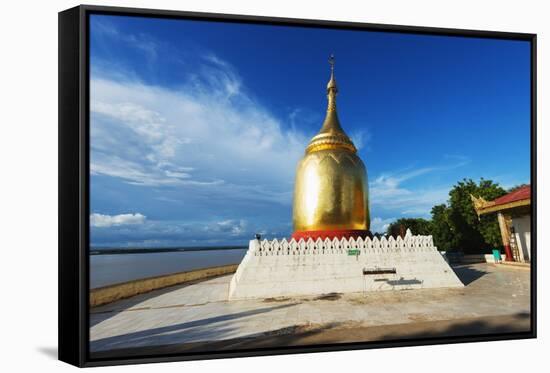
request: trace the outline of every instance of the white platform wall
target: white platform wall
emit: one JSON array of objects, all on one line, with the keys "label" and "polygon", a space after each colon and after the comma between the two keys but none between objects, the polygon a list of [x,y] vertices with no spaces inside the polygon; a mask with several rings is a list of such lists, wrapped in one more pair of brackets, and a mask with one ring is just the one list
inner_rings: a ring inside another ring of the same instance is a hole
[{"label": "white platform wall", "polygon": [[[413,236],[408,232],[404,239],[384,238],[339,240],[296,241],[276,240],[250,241],[249,248],[231,281],[228,299],[266,298],[302,295],[393,290],[448,287],[460,287],[464,286],[433,244],[432,236]],[[388,270],[395,269],[396,273],[374,274],[363,274],[377,269]],[[350,255],[349,250],[355,250],[354,255]]]}]

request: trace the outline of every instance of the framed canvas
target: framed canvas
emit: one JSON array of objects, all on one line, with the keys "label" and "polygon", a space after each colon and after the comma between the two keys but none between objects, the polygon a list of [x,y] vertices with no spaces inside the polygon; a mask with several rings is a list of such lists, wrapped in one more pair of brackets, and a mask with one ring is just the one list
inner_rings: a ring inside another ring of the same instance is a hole
[{"label": "framed canvas", "polygon": [[59,359],[80,367],[122,364],[532,338],[536,337],[536,34],[451,29],[94,6],[80,6],[59,13]]}]

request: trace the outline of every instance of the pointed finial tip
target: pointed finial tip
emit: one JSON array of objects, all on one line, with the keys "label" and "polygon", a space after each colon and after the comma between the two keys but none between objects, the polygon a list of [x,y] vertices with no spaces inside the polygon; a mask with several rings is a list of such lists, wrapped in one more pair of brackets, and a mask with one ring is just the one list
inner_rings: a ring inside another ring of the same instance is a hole
[{"label": "pointed finial tip", "polygon": [[333,90],[335,94],[337,92],[337,88],[335,79],[334,74],[334,67],[335,61],[334,54],[330,54],[328,61],[330,65],[331,70],[330,73],[330,79],[327,85],[327,90]]}]

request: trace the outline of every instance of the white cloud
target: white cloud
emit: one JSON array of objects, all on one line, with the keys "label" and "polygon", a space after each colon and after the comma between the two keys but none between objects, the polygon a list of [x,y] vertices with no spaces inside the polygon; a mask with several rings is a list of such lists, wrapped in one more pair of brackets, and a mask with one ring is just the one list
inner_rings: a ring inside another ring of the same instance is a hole
[{"label": "white cloud", "polygon": [[268,224],[269,230],[264,222],[250,222],[244,219],[228,219],[216,221],[168,221],[153,220],[146,219],[141,225],[113,225],[108,229],[93,229],[91,233],[93,246],[137,246],[141,247],[148,246],[154,246],[165,247],[169,246],[212,245],[241,245],[254,237],[254,233],[260,233],[269,239],[275,238],[289,237],[291,232],[288,226],[280,224]]},{"label": "white cloud", "polygon": [[[372,181],[369,186],[371,204],[379,210],[391,211],[393,214],[398,213],[403,215],[429,217],[433,206],[437,204],[445,203],[448,197],[451,185],[430,186],[418,188],[407,187],[407,182],[420,177],[426,177],[430,174],[445,171],[464,166],[469,163],[469,159],[461,156],[452,156],[446,155],[442,158],[452,161],[448,164],[443,166],[435,166],[419,168],[414,169],[410,168],[395,172],[383,173]],[[429,184],[424,181],[424,185]]]},{"label": "white cloud", "polygon": [[386,211],[395,214],[397,213],[402,215],[424,217],[428,218],[434,205],[445,203],[448,198],[448,194],[451,186],[427,188],[411,189],[401,186],[397,186],[386,189],[375,181],[371,186],[370,190],[371,202],[374,207],[379,211]]},{"label": "white cloud", "polygon": [[406,181],[426,174],[434,171],[434,168],[424,168],[420,169],[412,170],[402,173],[384,174],[375,179],[369,186],[372,205],[378,208],[378,210],[384,210],[405,215],[412,215],[429,216],[432,207],[436,204],[445,202],[448,196],[449,187],[411,189],[403,185]]},{"label": "white cloud", "polygon": [[144,33],[134,34],[119,31],[118,29],[108,22],[103,22],[96,19],[91,23],[92,32],[91,36],[105,36],[112,38],[139,50],[145,54],[148,59],[153,60],[157,58],[159,46],[157,41],[153,40],[150,36]]},{"label": "white cloud", "polygon": [[143,224],[147,217],[139,213],[130,214],[108,215],[96,213],[92,213],[90,216],[90,225],[93,227],[97,227],[99,228],[117,226],[132,225]]},{"label": "white cloud", "polygon": [[371,224],[370,228],[371,232],[380,233],[385,233],[390,224],[396,220],[398,219],[392,218],[383,219],[379,217],[376,217],[371,220]]},{"label": "white cloud", "polygon": [[239,236],[246,232],[248,225],[247,220],[237,220],[229,219],[207,225],[204,230],[210,232],[224,233],[228,234],[232,236]]},{"label": "white cloud", "polygon": [[362,148],[368,149],[371,138],[371,133],[364,129],[360,129],[354,131],[350,133],[351,140],[352,140],[356,148],[359,150],[364,149]]},{"label": "white cloud", "polygon": [[177,90],[148,85],[133,79],[115,80],[94,76],[91,80],[91,171],[93,175],[105,175],[119,178],[129,184],[149,186],[214,187],[212,191],[233,196],[290,204],[295,167],[304,150],[308,136],[298,131],[284,128],[281,123],[246,92],[239,78],[230,66],[215,56],[208,56],[204,67],[198,69],[207,73],[193,75]]}]

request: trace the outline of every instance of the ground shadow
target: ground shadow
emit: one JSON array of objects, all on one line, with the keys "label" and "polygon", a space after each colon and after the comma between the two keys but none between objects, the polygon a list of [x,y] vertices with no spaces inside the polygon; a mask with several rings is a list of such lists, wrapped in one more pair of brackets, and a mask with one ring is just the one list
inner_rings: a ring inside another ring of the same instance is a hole
[{"label": "ground shadow", "polygon": [[381,340],[412,339],[421,339],[441,337],[479,336],[483,335],[522,332],[527,332],[530,328],[529,324],[530,318],[530,313],[519,313],[513,315],[481,318],[477,320],[459,320],[445,327],[436,327],[433,329],[421,330],[422,325],[419,325],[419,330],[413,331],[404,335],[395,331],[382,336]]},{"label": "ground shadow", "polygon": [[177,344],[135,347],[92,352],[91,358],[116,358],[138,356],[152,356],[161,354],[204,353],[220,351],[266,348],[270,348],[284,346],[291,346],[296,341],[301,339],[315,336],[331,329],[336,328],[342,324],[334,322],[314,327],[294,326],[286,327],[263,333],[232,339]]},{"label": "ground shadow", "polygon": [[153,328],[136,332],[128,333],[96,340],[90,342],[90,348],[92,351],[105,350],[120,348],[127,346],[154,345],[164,345],[177,342],[183,339],[188,340],[199,339],[209,340],[222,339],[227,335],[236,329],[235,323],[227,323],[238,319],[260,314],[268,313],[275,310],[291,307],[297,304],[293,303],[251,310],[201,319],[191,321],[162,327]]},{"label": "ground shadow", "polygon": [[44,355],[52,359],[58,360],[58,348],[56,347],[46,347],[42,346],[44,347],[38,347],[37,350],[38,351]]},{"label": "ground shadow", "polygon": [[422,281],[419,280],[415,278],[413,279],[406,279],[403,277],[399,278],[401,279],[395,280],[386,280],[387,283],[392,286],[405,285],[417,285],[422,284]]},{"label": "ground shadow", "polygon": [[129,309],[139,304],[171,292],[202,282],[226,276],[228,275],[222,275],[220,276],[214,276],[199,280],[187,282],[186,283],[155,290],[145,293],[133,296],[129,298],[119,300],[102,306],[94,307],[90,309],[90,328],[106,320],[115,316],[121,312],[125,311],[129,311]]},{"label": "ground shadow", "polygon": [[330,323],[314,326],[296,326],[283,328],[258,335],[252,335],[234,339],[166,345],[147,346],[96,352],[91,356],[95,358],[117,358],[133,356],[152,356],[160,354],[202,353],[209,352],[234,351],[263,348],[270,349],[297,346],[315,346],[348,343],[408,340],[414,339],[419,340],[432,338],[478,336],[494,334],[528,332],[530,328],[530,313],[519,313],[510,315],[472,319],[445,320],[374,326],[356,325],[348,323]]},{"label": "ground shadow", "polygon": [[490,272],[480,270],[472,267],[471,265],[453,265],[452,268],[457,276],[465,286],[466,286],[477,280],[483,276],[488,274]]},{"label": "ground shadow", "polygon": [[322,300],[333,301],[338,300],[340,299],[342,295],[341,293],[332,292],[330,293],[323,294],[314,298],[313,300]]}]

